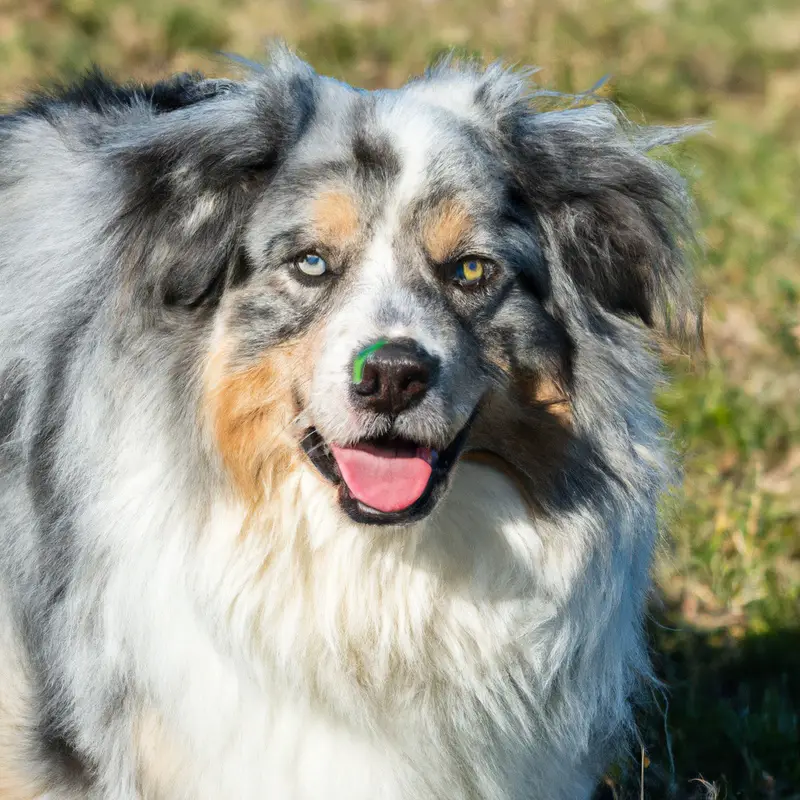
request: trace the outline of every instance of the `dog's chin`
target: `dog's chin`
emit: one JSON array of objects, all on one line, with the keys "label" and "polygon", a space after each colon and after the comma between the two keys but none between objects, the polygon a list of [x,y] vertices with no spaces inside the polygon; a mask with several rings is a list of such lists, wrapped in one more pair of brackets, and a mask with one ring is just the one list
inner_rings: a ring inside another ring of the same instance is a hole
[{"label": "dog's chin", "polygon": [[337,488],[337,501],[342,511],[356,523],[371,525],[408,525],[424,519],[436,506],[445,494],[453,468],[464,448],[471,423],[471,419],[445,448],[438,450],[425,447],[414,441],[397,437],[386,437],[362,440],[350,449],[368,451],[377,455],[400,451],[425,453],[425,459],[431,470],[424,487],[411,503],[400,508],[380,509],[372,506],[357,497],[358,492],[353,490],[343,475],[341,466],[334,452],[337,448],[328,443],[315,428],[308,429],[301,441],[301,447],[318,472],[329,482]]}]

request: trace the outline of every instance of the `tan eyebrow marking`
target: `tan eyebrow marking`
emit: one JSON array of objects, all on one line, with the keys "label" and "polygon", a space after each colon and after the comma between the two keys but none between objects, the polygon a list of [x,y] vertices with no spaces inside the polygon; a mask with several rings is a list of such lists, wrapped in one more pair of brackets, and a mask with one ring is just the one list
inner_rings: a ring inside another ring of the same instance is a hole
[{"label": "tan eyebrow marking", "polygon": [[438,262],[442,262],[452,256],[459,246],[467,237],[473,227],[472,217],[464,205],[454,200],[445,200],[427,216],[423,231],[423,243],[431,259]]},{"label": "tan eyebrow marking", "polygon": [[351,242],[356,236],[359,230],[359,216],[356,204],[352,195],[342,191],[332,190],[324,192],[313,201],[312,208],[312,222],[315,233],[323,242],[332,246],[337,246]]}]

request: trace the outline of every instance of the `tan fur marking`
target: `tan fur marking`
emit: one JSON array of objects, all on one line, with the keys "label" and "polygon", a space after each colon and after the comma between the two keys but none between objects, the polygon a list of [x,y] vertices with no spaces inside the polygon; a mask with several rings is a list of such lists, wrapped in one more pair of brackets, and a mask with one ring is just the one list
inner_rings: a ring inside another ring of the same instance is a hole
[{"label": "tan fur marking", "polygon": [[566,394],[551,377],[539,377],[522,383],[523,392],[533,404],[545,408],[547,412],[558,418],[563,423],[568,425],[571,421],[571,407]]},{"label": "tan fur marking", "polygon": [[425,223],[423,234],[423,242],[429,256],[436,262],[443,262],[450,258],[472,230],[473,222],[468,210],[462,205],[452,200],[446,200],[435,209]]},{"label": "tan fur marking", "polygon": [[310,375],[312,336],[267,353],[258,364],[242,371],[230,370],[227,344],[211,355],[207,376],[206,405],[217,446],[237,488],[246,499],[256,502],[262,498],[266,487],[296,467],[301,456],[291,428],[296,410],[292,389],[298,373]]},{"label": "tan fur marking", "polygon": [[359,230],[359,216],[356,204],[352,196],[342,191],[328,191],[320,195],[313,203],[312,212],[313,226],[316,234],[322,242],[332,247],[340,247],[349,243],[355,238]]},{"label": "tan fur marking", "polygon": [[490,397],[474,426],[470,439],[469,450],[463,458],[489,465],[513,479],[532,512],[541,507],[541,500],[546,497],[558,472],[564,467],[572,435],[571,426],[571,407],[568,399],[551,378],[538,377],[519,380],[504,393]]}]

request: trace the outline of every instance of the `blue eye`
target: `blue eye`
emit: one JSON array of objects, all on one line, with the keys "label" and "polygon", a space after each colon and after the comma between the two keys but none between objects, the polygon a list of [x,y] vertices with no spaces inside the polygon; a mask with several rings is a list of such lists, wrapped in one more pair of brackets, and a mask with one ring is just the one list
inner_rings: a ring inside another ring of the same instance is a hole
[{"label": "blue eye", "polygon": [[314,253],[309,253],[304,256],[296,262],[295,262],[300,271],[307,275],[316,277],[324,274],[327,270],[327,265],[324,259]]}]

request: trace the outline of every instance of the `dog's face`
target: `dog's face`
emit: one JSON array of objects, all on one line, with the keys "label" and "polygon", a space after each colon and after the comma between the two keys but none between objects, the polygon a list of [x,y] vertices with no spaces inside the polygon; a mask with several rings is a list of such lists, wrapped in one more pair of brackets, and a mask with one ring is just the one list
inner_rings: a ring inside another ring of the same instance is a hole
[{"label": "dog's face", "polygon": [[[500,71],[447,71],[394,92],[364,93],[317,76],[299,64],[278,66],[260,83],[225,88],[229,120],[207,100],[195,102],[193,113],[208,102],[206,130],[195,137],[196,149],[215,141],[216,154],[180,156],[169,169],[176,195],[167,220],[189,254],[200,244],[205,252],[184,271],[155,278],[168,302],[195,309],[212,306],[213,331],[204,365],[202,412],[234,483],[244,494],[258,498],[267,483],[288,470],[314,469],[345,514],[362,523],[406,523],[425,517],[444,496],[456,460],[469,448],[489,451],[542,485],[563,457],[571,435],[573,326],[591,324],[591,316],[634,314],[649,323],[677,293],[680,260],[672,229],[674,183],[622,137],[611,112],[588,109],[534,115],[525,97],[523,80]],[[252,113],[234,128],[243,103]],[[172,236],[170,254],[181,249]]]},{"label": "dog's face", "polygon": [[[514,193],[501,159],[482,138],[479,119],[442,105],[440,98],[412,90],[379,98],[336,91],[338,110],[323,108],[257,201],[245,235],[246,281],[232,292],[226,307],[224,340],[230,365],[261,366],[257,380],[270,386],[239,386],[235,391],[263,392],[264,401],[284,405],[274,420],[287,429],[266,432],[284,440],[291,435],[324,480],[336,485],[339,505],[354,520],[373,523],[408,522],[426,515],[444,494],[450,475],[491,392],[528,379],[530,403],[537,404],[537,379],[545,378],[548,386],[559,376],[566,344],[562,329],[540,303],[548,277],[534,222]],[[255,432],[265,450],[274,445]]]}]

